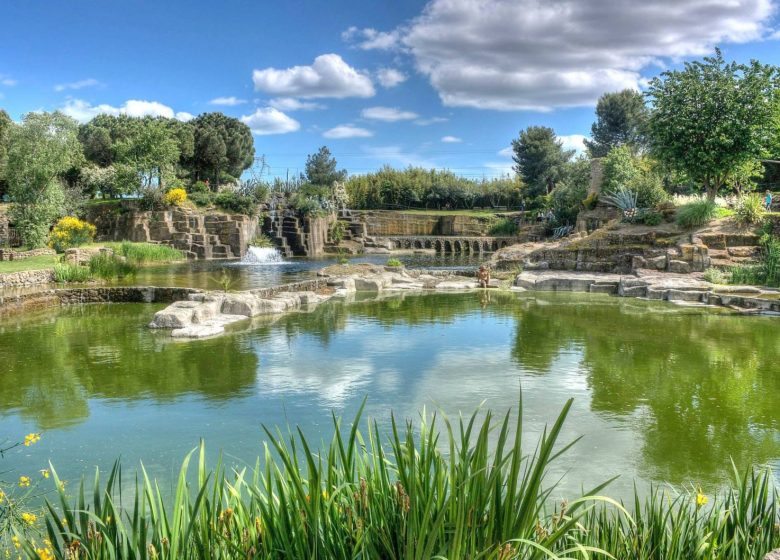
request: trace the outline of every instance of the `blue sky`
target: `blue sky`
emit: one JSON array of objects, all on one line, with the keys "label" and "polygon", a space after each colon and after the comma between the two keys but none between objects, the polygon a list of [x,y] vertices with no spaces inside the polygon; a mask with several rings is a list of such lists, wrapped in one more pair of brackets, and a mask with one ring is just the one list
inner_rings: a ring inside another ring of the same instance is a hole
[{"label": "blue sky", "polygon": [[549,125],[573,147],[588,134],[598,94],[627,87],[642,88],[647,78],[720,46],[727,58],[780,64],[779,2],[771,0],[651,0],[640,2],[609,0],[467,0],[312,1],[253,2],[246,0],[152,2],[135,0],[117,2],[74,0],[59,2],[0,0],[0,104],[15,120],[28,111],[61,109],[84,122],[98,112],[165,115],[181,118],[215,109],[244,120],[255,132],[256,152],[265,155],[273,176],[301,171],[307,154],[326,144],[350,173],[368,172],[386,163],[394,166],[419,165],[449,169],[470,177],[492,177],[508,171],[512,163],[505,149],[521,129],[534,124]]}]

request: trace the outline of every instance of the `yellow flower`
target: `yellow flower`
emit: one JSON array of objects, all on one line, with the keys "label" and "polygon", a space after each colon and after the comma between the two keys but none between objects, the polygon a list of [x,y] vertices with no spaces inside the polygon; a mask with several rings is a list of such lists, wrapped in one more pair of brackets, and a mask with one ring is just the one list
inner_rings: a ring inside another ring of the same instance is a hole
[{"label": "yellow flower", "polygon": [[35,550],[40,560],[54,560],[54,556],[51,550],[47,548],[39,548]]},{"label": "yellow flower", "polygon": [[29,446],[34,444],[38,442],[40,439],[40,434],[36,433],[31,433],[27,435],[26,434],[24,441],[24,445],[29,447]]},{"label": "yellow flower", "polygon": [[26,476],[20,476],[19,479],[18,483],[19,487],[25,488],[30,486],[31,482],[30,478]]},{"label": "yellow flower", "polygon": [[697,508],[701,507],[707,504],[709,500],[708,501],[708,497],[699,491],[696,495],[696,504]]},{"label": "yellow flower", "polygon": [[25,523],[29,525],[33,525],[37,520],[37,516],[33,513],[23,512],[21,515],[22,519]]},{"label": "yellow flower", "polygon": [[164,198],[164,203],[169,206],[179,206],[187,200],[187,193],[185,189],[179,188],[174,188],[165,193]]},{"label": "yellow flower", "polygon": [[11,540],[15,548],[18,549],[22,546],[18,537],[14,535]]},{"label": "yellow flower", "polygon": [[2,504],[5,499],[6,496],[4,492],[0,489],[0,504]]},{"label": "yellow flower", "polygon": [[43,478],[48,479],[50,476],[50,471],[47,469],[41,469],[40,472],[43,477]]}]

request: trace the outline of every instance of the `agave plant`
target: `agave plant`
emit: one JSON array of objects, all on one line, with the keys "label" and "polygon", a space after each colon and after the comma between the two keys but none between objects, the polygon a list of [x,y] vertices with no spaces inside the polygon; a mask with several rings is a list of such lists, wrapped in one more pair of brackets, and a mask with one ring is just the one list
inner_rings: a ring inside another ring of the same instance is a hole
[{"label": "agave plant", "polygon": [[625,218],[631,219],[637,215],[637,193],[621,185],[615,192],[606,195],[601,198],[604,202],[621,210]]}]

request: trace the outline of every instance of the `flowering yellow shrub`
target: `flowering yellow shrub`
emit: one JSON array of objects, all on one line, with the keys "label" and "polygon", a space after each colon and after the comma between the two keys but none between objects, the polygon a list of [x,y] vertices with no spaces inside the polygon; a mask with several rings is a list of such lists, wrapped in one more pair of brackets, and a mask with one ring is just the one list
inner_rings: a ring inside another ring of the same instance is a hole
[{"label": "flowering yellow shrub", "polygon": [[96,229],[94,225],[71,216],[67,216],[60,219],[51,231],[49,238],[49,246],[59,252],[61,252],[68,248],[80,246],[93,240],[96,233]]},{"label": "flowering yellow shrub", "polygon": [[187,193],[185,189],[181,188],[175,188],[166,192],[163,198],[164,204],[170,206],[179,206],[187,200]]}]

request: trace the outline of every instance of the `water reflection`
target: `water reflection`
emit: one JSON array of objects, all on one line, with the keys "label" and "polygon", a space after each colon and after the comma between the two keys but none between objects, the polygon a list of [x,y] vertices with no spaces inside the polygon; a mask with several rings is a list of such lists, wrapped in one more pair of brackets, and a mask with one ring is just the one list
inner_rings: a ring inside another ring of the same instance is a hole
[{"label": "water reflection", "polygon": [[145,305],[83,306],[0,321],[0,414],[18,430],[49,429],[50,453],[60,461],[72,441],[98,441],[111,428],[122,448],[92,451],[84,461],[106,462],[118,454],[173,463],[202,435],[241,459],[251,461],[258,452],[259,424],[300,424],[309,433],[328,438],[330,410],[349,417],[368,394],[370,416],[385,418],[391,409],[400,416],[415,417],[422,406],[440,405],[447,413],[469,412],[481,403],[499,412],[515,406],[522,386],[529,435],[540,432],[570,396],[576,399],[563,439],[586,436],[560,466],[577,474],[572,491],[615,474],[625,474],[624,490],[630,489],[632,479],[718,484],[727,475],[731,457],[739,465],[773,462],[780,456],[777,396],[780,385],[780,349],[775,318],[738,316],[701,308],[679,308],[661,303],[567,294],[539,294],[474,293],[415,296],[325,304],[312,311],[238,325],[232,334],[212,340],[179,343],[144,327],[156,307]]}]

